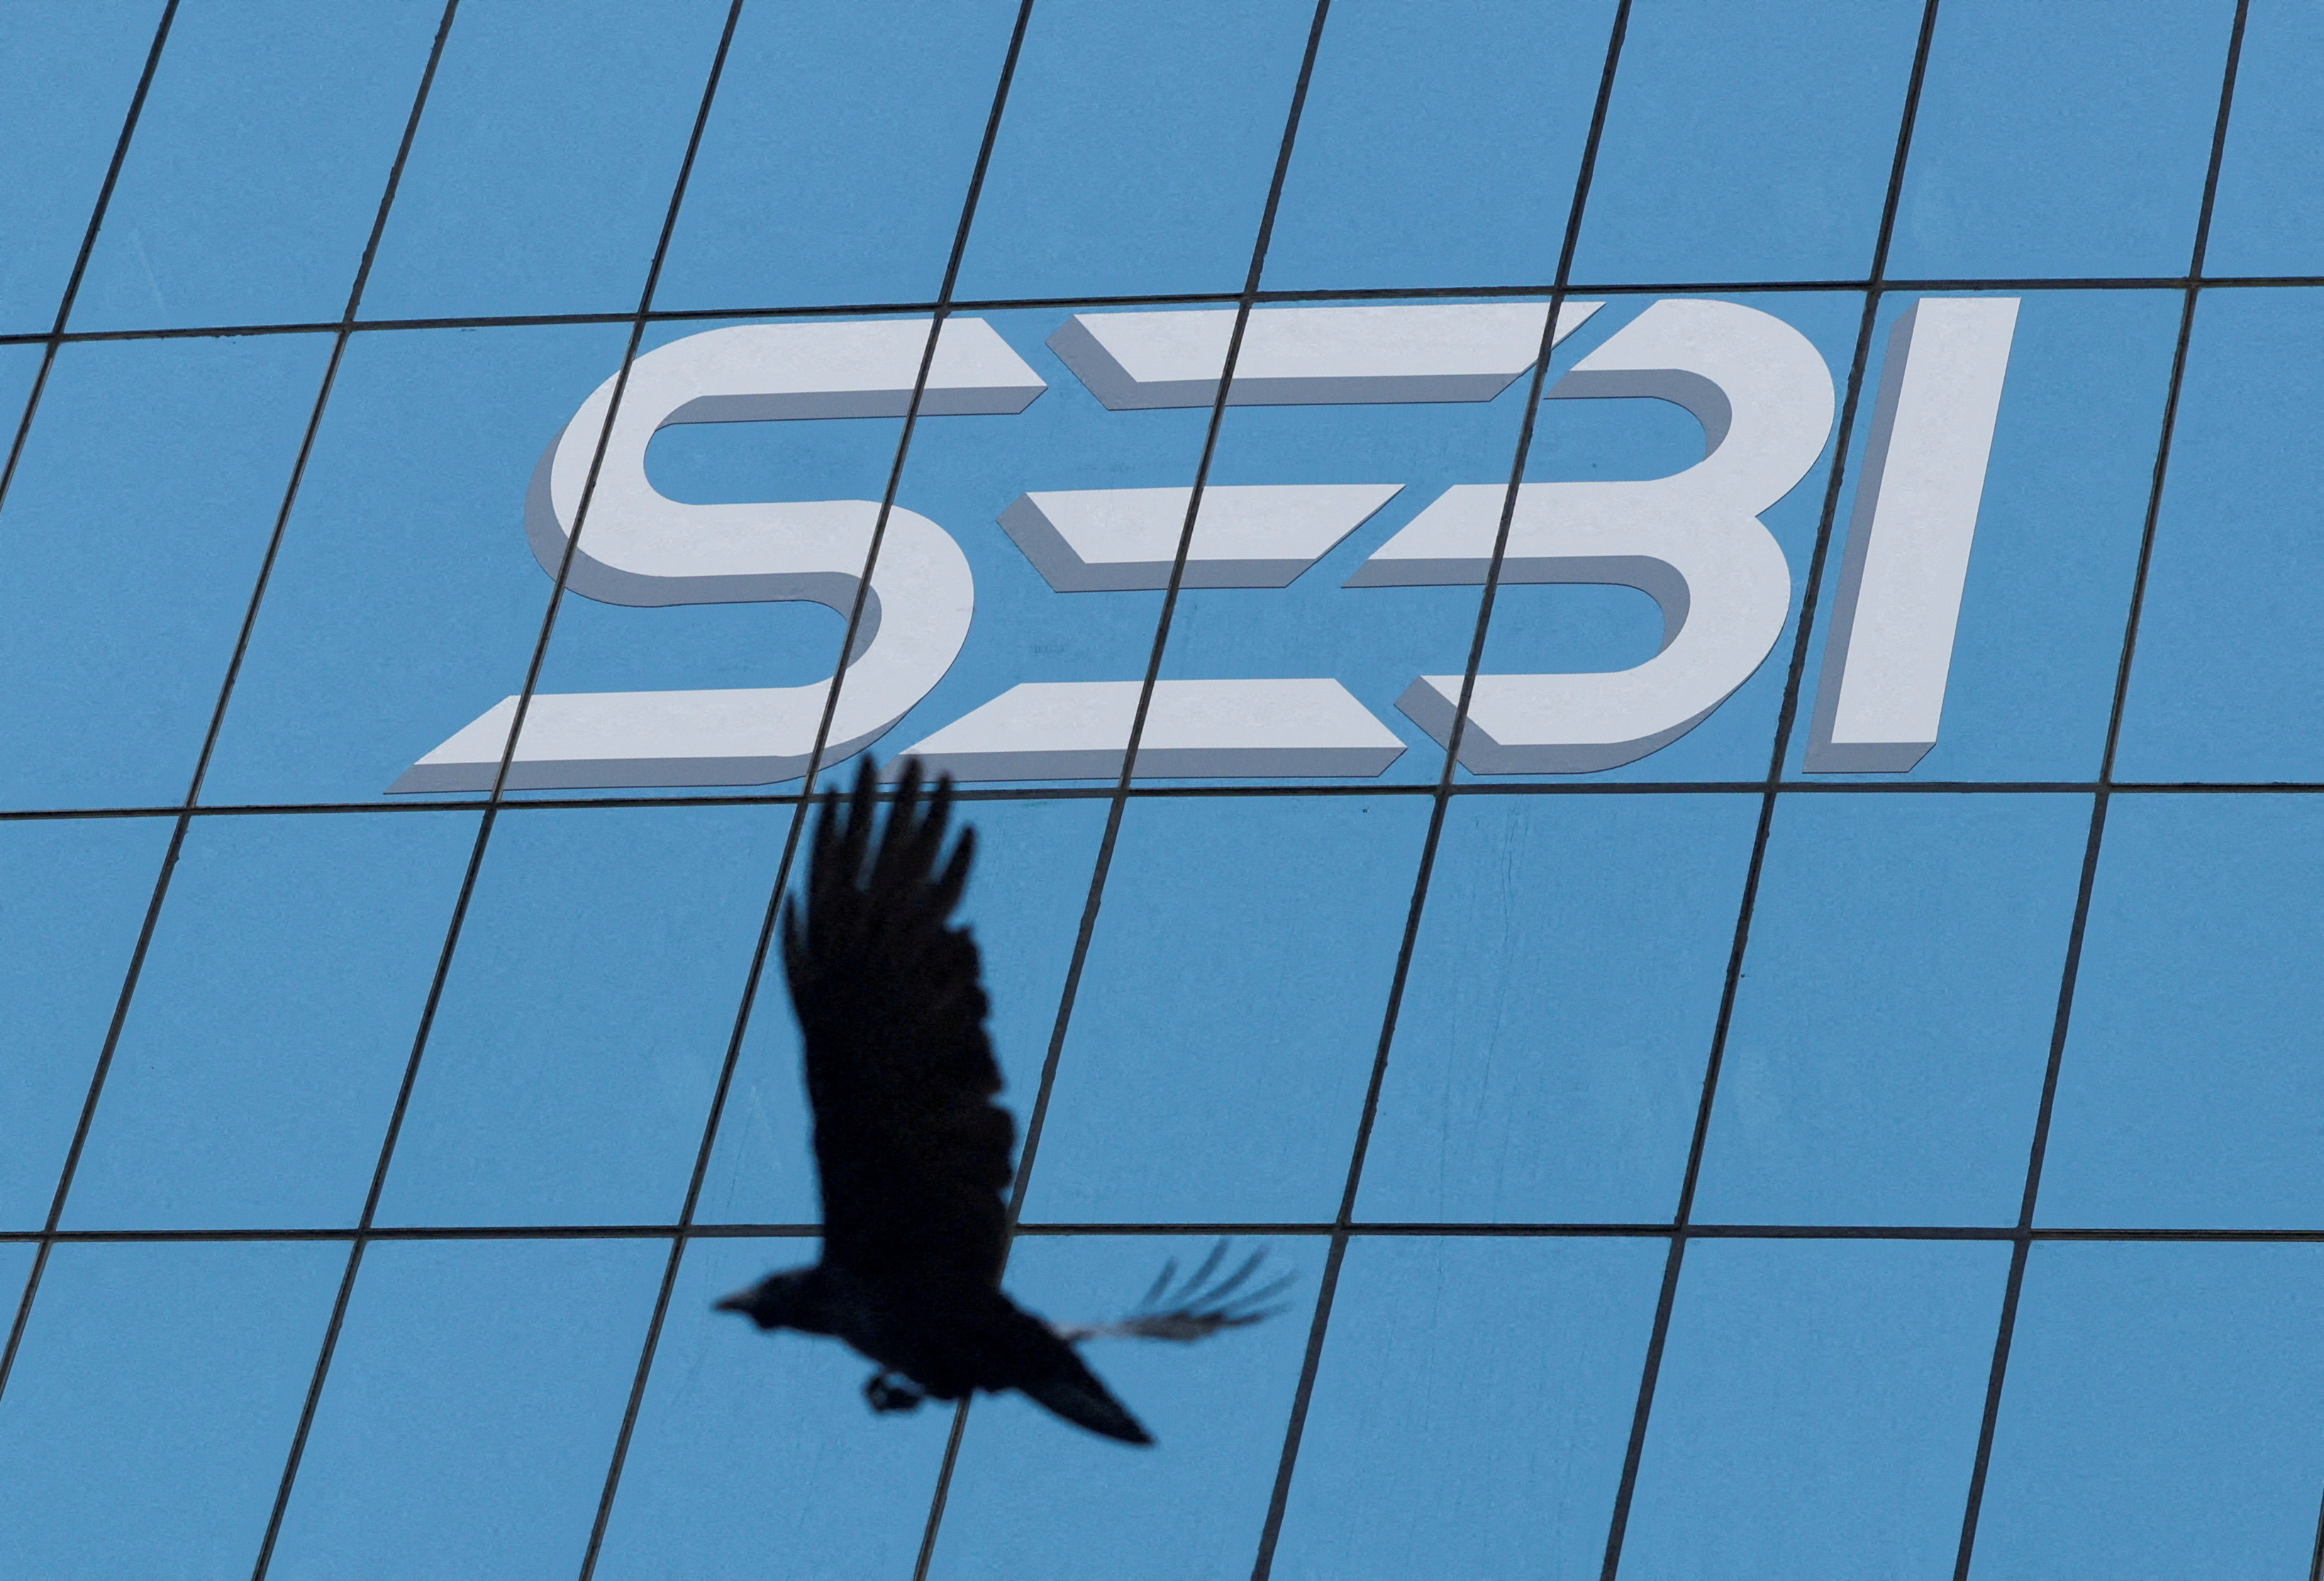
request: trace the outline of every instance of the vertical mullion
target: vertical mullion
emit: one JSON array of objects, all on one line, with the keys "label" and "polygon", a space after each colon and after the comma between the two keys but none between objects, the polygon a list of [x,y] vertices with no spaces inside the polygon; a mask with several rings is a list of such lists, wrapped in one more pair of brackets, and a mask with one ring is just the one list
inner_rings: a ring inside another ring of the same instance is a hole
[{"label": "vertical mullion", "polygon": [[[696,116],[685,159],[677,176],[625,347],[616,388],[601,431],[574,526],[528,667],[524,687],[479,824],[385,1131],[254,1567],[254,1581],[265,1581],[366,1248],[383,1188],[505,790],[505,783],[533,688],[554,626],[555,615],[644,327],[655,283],[662,265],[742,2],[733,0]],[[459,0],[448,1],[397,161],[397,179],[425,107],[426,92],[449,33]],[[366,274],[393,192],[392,180],[363,266]],[[354,323],[355,303],[352,300],[341,338]]]},{"label": "vertical mullion", "polygon": [[945,321],[1035,0],[1020,0],[979,151],[969,181],[874,526],[798,797],[789,800],[791,814],[780,858],[756,939],[693,1169],[604,1483],[579,1574],[581,1581],[594,1576],[692,1225],[737,1066],[757,1001],[802,833],[814,801],[814,792],[844,680],[848,654],[853,652],[869,600],[869,591],[918,423],[932,365]]},{"label": "vertical mullion", "polygon": [[[70,314],[130,148],[176,15],[179,0],[166,1],[64,290],[4,465],[0,465],[0,505],[5,505]],[[115,1010],[91,1078],[91,1090],[84,1104],[5,1344],[0,1345],[0,1395],[5,1393],[45,1270],[56,1230],[115,1041],[184,836],[181,823],[166,850]]]},{"label": "vertical mullion", "polygon": [[1877,314],[1883,300],[1888,259],[1941,0],[1925,1],[1899,120],[1856,341],[1832,443],[1826,488],[1803,596],[1757,819],[1671,1234],[1601,1567],[1602,1581],[1616,1581],[1689,1237],[1693,1203],[1751,930],[1812,630]]},{"label": "vertical mullion", "polygon": [[[1038,1156],[1050,1100],[1135,775],[1137,760],[1182,585],[1188,555],[1250,315],[1256,306],[1271,236],[1332,1],[1316,0],[1243,284],[1235,300],[1235,311],[1186,508],[1125,746],[1122,764],[1112,793],[1033,1103],[1028,1115],[1006,1215],[1012,1246]],[[926,1581],[973,1400],[964,1398],[955,1409],[912,1581]]]},{"label": "vertical mullion", "polygon": [[[2192,241],[2175,347],[2158,430],[2157,444],[2077,895],[2061,977],[2052,1035],[2006,1282],[1957,1552],[1954,1581],[1968,1581],[2026,1268],[2058,1084],[2070,1029],[2090,907],[2114,784],[2115,769],[2193,327],[2203,282],[2207,253],[2250,2],[2237,0],[2227,48],[2204,184]],[[2320,1527],[2317,1562],[2324,1565],[2324,1527]]]},{"label": "vertical mullion", "polygon": [[1271,1571],[1353,1219],[1354,1209],[1424,911],[1458,769],[1460,752],[1520,490],[1532,444],[1564,300],[1627,32],[1631,0],[1618,0],[1610,24],[1598,90],[1580,162],[1510,467],[1510,472],[1437,783],[1434,789],[1427,826],[1339,1206],[1331,1233],[1295,1394],[1254,1562],[1253,1581],[1266,1581]]}]

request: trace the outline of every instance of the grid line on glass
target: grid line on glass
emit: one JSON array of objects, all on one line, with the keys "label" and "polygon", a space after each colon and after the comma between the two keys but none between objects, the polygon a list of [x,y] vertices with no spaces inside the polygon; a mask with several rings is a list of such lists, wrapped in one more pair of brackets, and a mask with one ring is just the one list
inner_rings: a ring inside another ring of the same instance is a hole
[{"label": "grid line on glass", "polygon": [[1803,593],[1773,744],[1674,1216],[1674,1225],[1641,1373],[1641,1381],[1609,1527],[1601,1574],[1605,1581],[1617,1577],[1683,1264],[1692,1216],[1775,816],[1830,543],[1884,287],[1884,275],[1895,232],[1941,0],[1925,0],[1901,110],[1856,340],[1831,445],[1827,485]]},{"label": "grid line on glass", "polygon": [[[1153,637],[1096,855],[1032,1105],[1026,1119],[1005,1216],[1012,1237],[1022,1212],[1112,861],[1130,800],[1129,794],[1185,572],[1198,515],[1217,448],[1250,315],[1259,301],[1264,268],[1310,85],[1329,17],[1331,0],[1315,0],[1241,290],[1234,299],[1235,310]],[[973,1398],[973,1392],[955,1407],[912,1581],[927,1581]]]},{"label": "grid line on glass", "polygon": [[[5,1391],[41,1288],[54,1233],[61,1219],[191,824],[190,809],[196,803],[226,716],[269,580],[335,381],[419,120],[456,0],[449,0],[383,188],[268,541],[185,793],[153,885],[65,1157],[40,1240],[0,1362],[0,1393]],[[125,162],[145,98],[165,48],[178,0],[169,0],[59,310],[56,335],[51,337],[8,463],[12,474],[35,416],[38,402],[122,167]],[[4,502],[7,477],[0,477],[0,502]]]},{"label": "grid line on glass", "polygon": [[[0,809],[0,823],[174,818],[194,818],[325,815],[336,813],[474,813],[480,802],[413,799],[376,805],[346,802],[214,804],[188,808],[167,806]],[[1774,787],[1784,795],[2090,795],[2099,788],[2098,781],[1938,781],[1877,783],[1784,779]],[[1708,781],[1457,783],[1446,791],[1452,797],[1714,795],[1764,792],[1768,781]],[[1129,790],[1129,800],[1397,798],[1434,795],[1436,788],[1425,782],[1388,784],[1140,784]],[[533,797],[501,804],[503,815],[531,811],[796,805],[800,793],[736,790],[657,796]],[[2324,790],[2324,781],[2108,781],[2109,795],[2311,795]],[[970,786],[954,790],[956,803],[1103,800],[1115,794],[1111,787],[1062,784],[1044,786]]]},{"label": "grid line on glass", "polygon": [[[1880,289],[1892,294],[1960,291],[2028,292],[2111,291],[2310,289],[2324,285],[2324,275],[2194,275],[2151,276],[1928,277],[1884,279]],[[343,326],[332,321],[299,321],[0,334],[0,346],[337,333]],[[1865,291],[1874,284],[1869,277],[1775,281],[1686,280],[1570,283],[1563,288],[1570,295],[1646,296],[1719,293],[1797,294]],[[1544,297],[1554,287],[1542,283],[1268,289],[1251,294],[1258,304],[1377,300],[1458,300]],[[649,325],[773,318],[788,319],[914,315],[934,312],[936,302],[927,300],[843,303],[753,304],[718,309],[658,310],[642,316]],[[946,312],[1234,305],[1240,293],[1202,292],[964,299],[947,301]],[[634,312],[612,311],[458,316],[358,320],[349,327],[357,334],[445,329],[625,325],[640,319]]]},{"label": "grid line on glass", "polygon": [[[2202,273],[2227,136],[2250,0],[2237,0],[2229,33],[2212,135],[2145,507],[2072,920],[2069,931],[2049,1048],[1957,1552],[1954,1581],[1966,1581],[1969,1574],[2018,1311],[2034,1236],[2034,1222],[2111,796],[2112,781],[2135,655],[2138,633],[2169,467],[2178,409],[2200,292]],[[2319,1511],[2318,1561],[2324,1561],[2324,1511]]]},{"label": "grid line on glass", "polygon": [[1563,309],[1628,32],[1631,0],[1618,0],[1609,23],[1591,121],[1582,145],[1526,400],[1460,686],[1424,837],[1337,1213],[1333,1223],[1303,1357],[1253,1567],[1254,1581],[1267,1581],[1277,1549],[1326,1337],[1395,1034],[1442,837],[1517,507],[1525,477]]},{"label": "grid line on glass", "polygon": [[[460,1225],[161,1229],[62,1229],[47,1237],[39,1230],[0,1231],[0,1244],[37,1243],[107,1244],[247,1243],[464,1241],[704,1239],[820,1236],[819,1223],[696,1222],[688,1224]],[[2263,1228],[2205,1226],[2038,1226],[2025,1232],[2010,1225],[1692,1222],[1683,1228],[1687,1239],[1971,1241],[2102,1244],[2324,1244],[2324,1228]],[[1350,1238],[1670,1238],[1679,1228],[1669,1221],[1352,1221],[1344,1227]],[[1020,1223],[1016,1233],[1024,1237],[1130,1236],[1328,1236],[1340,1228],[1334,1221],[1253,1220]]]},{"label": "grid line on glass", "polygon": [[[845,677],[844,655],[853,652],[869,600],[871,582],[902,479],[953,289],[962,263],[1030,14],[1032,0],[1020,2],[949,253],[854,596],[804,773],[802,792],[782,800],[793,807],[784,846],[761,922],[677,1225],[608,1464],[579,1573],[582,1581],[595,1574],[687,1245],[687,1234],[711,1163],[724,1112],[752,1020]],[[706,120],[720,66],[715,64],[686,162],[689,170]],[[741,12],[742,0],[734,0],[717,59],[723,63]],[[665,249],[683,197],[684,173],[661,239]],[[922,1547],[933,1539],[933,1514]],[[527,680],[528,697],[539,669]]]},{"label": "grid line on glass", "polygon": [[167,0],[160,19],[63,291],[51,331],[0,337],[0,344],[22,345],[39,344],[44,348],[4,466],[0,466],[0,504],[4,505],[59,347],[68,337],[65,330],[133,140],[178,10],[179,0]]},{"label": "grid line on glass", "polygon": [[[356,1226],[281,1474],[253,1570],[254,1581],[263,1581],[271,1565],[362,1264],[369,1230],[374,1220],[493,829],[532,689],[552,634],[557,608],[580,535],[625,384],[645,329],[642,315],[649,308],[742,1],[733,0],[694,119],[686,157],[677,174],[609,405],[565,552],[531,654],[523,689],[465,869]],[[398,174],[416,136],[435,71],[457,16],[458,0],[447,0],[396,162]],[[374,248],[394,192],[392,175],[371,241]]]}]

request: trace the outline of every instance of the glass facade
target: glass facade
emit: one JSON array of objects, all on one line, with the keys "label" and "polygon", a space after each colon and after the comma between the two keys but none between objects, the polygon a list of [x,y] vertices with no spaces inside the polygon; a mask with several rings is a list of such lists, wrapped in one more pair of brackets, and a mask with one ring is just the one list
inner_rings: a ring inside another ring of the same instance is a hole
[{"label": "glass facade", "polygon": [[[2324,408],[2324,19],[2300,0],[11,0],[0,26],[0,1573],[32,1577],[1281,1576],[2313,1577],[2324,1551],[2324,1104],[2315,1034],[2324,959],[2324,474],[2307,420]],[[968,896],[1022,1149],[1010,1288],[1046,1315],[1102,1319],[1221,1235],[1264,1241],[1296,1281],[1282,1316],[1193,1347],[1117,1345],[1090,1357],[1161,1444],[1132,1453],[1007,1396],[875,1419],[853,1354],[710,1312],[713,1296],[812,1252],[817,1212],[795,1029],[767,940],[797,869],[807,790],[916,747],[956,772],[982,852]]]}]

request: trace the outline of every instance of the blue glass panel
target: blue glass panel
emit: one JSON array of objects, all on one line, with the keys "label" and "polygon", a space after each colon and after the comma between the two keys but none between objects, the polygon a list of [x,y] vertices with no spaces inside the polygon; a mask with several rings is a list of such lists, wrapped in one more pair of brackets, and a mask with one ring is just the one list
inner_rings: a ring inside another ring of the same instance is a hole
[{"label": "blue glass panel", "polygon": [[12,1573],[30,1576],[163,1575],[192,1578],[246,1577],[258,1553],[345,1262],[345,1246],[328,1244],[62,1244],[52,1253],[0,1413],[0,1474],[11,1493],[0,1509],[0,1546]]},{"label": "blue glass panel", "polygon": [[2324,639],[2324,605],[2314,596],[2324,560],[2318,500],[2324,495],[2324,461],[2311,439],[2324,404],[2314,370],[2324,353],[2324,292],[2299,289],[2205,292],[2194,324],[2115,773],[2129,781],[2324,781],[2324,745],[2313,726],[2324,701],[2324,680],[2310,656]]},{"label": "blue glass panel", "polygon": [[872,1366],[835,1341],[788,1333],[767,1336],[736,1315],[710,1310],[710,1302],[777,1268],[813,1261],[814,1239],[716,1238],[689,1242],[659,1341],[595,1573],[600,1581],[659,1581],[670,1576],[766,1581],[770,1573],[807,1576],[903,1576],[915,1563],[954,1413],[932,1405],[911,1416],[874,1416],[860,1391]]},{"label": "blue glass panel", "polygon": [[69,1202],[66,1226],[135,1229],[346,1225],[355,1222],[365,1197],[476,830],[474,814],[413,814],[198,818],[181,853]]},{"label": "blue glass panel", "polygon": [[744,7],[657,292],[657,306],[670,309],[739,308],[825,302],[931,301],[941,282],[1018,8],[1010,0],[854,0],[844,5]]},{"label": "blue glass panel", "polygon": [[1580,282],[1862,279],[1871,263],[1923,9],[1919,0],[1794,0],[1741,7],[1708,0],[1653,0],[1632,10],[1573,270]]},{"label": "blue glass panel", "polygon": [[1499,0],[1443,0],[1422,10],[1377,0],[1338,0],[1329,15],[1265,268],[1268,289],[1336,289],[1547,282],[1554,274],[1597,88],[1613,7],[1604,0],[1563,0],[1551,5]]},{"label": "blue glass panel", "polygon": [[[1704,720],[1667,746],[1593,778],[1622,781],[1760,781],[1766,776],[1787,680],[1798,604],[1811,564],[1828,486],[1829,438],[1823,453],[1783,498],[1758,516],[1787,559],[1793,590],[1782,633],[1757,670]],[[1617,670],[1639,665],[1657,652],[1664,624],[1655,603],[1644,593],[1622,587],[1505,584],[1498,589],[1480,674]],[[1703,458],[1704,430],[1683,407],[1654,398],[1562,399],[1545,402],[1527,458],[1526,477],[1531,482],[1650,479],[1679,473]],[[1856,293],[1789,292],[1720,298],[1769,314],[1797,330],[1819,350],[1835,382],[1835,413],[1861,322],[1864,300]],[[1610,337],[1648,306],[1635,297],[1614,300],[1568,342],[1578,353]]]},{"label": "blue glass panel", "polygon": [[171,819],[158,818],[0,822],[0,1003],[8,1006],[11,1053],[0,1062],[0,1228],[36,1228],[44,1225],[172,828]]},{"label": "blue glass panel", "polygon": [[439,14],[432,5],[364,5],[356,0],[215,0],[180,8],[71,318],[73,329],[337,320],[343,313],[409,116]]},{"label": "blue glass panel", "polygon": [[1977,1534],[1977,1574],[2053,1581],[2103,1576],[2121,1581],[2225,1581],[2309,1575],[2324,1461],[2314,1429],[2314,1401],[2324,1389],[2324,1269],[2317,1246],[2035,1244],[2026,1273]]},{"label": "blue glass panel", "polygon": [[0,232],[9,242],[0,259],[0,334],[48,329],[51,326],[162,10],[159,0],[23,0],[0,13],[0,149],[5,149],[5,181],[0,181]]},{"label": "blue glass panel", "polygon": [[2324,879],[2324,806],[2310,797],[2118,797],[2110,807],[2044,1166],[2040,1213],[2044,1224],[2312,1228],[2324,1207],[2313,1151],[2324,1105],[2313,1077],[2318,959],[2324,930],[2314,900]]},{"label": "blue glass panel", "polygon": [[1313,15],[1306,0],[1189,0],[1170,6],[1124,7],[1080,2],[1035,9],[958,284],[964,300],[1239,291],[1243,285]]},{"label": "blue glass panel", "polygon": [[2031,8],[2007,0],[1953,0],[1941,8],[1935,31],[1888,271],[1892,278],[2036,277],[2181,274],[2188,267],[2218,109],[2234,0],[2196,0],[2130,11],[2103,0],[2063,0]]},{"label": "blue glass panel", "polygon": [[53,367],[0,525],[0,798],[15,806],[175,805],[185,797],[298,452],[328,345],[321,336],[77,344],[62,348]]},{"label": "blue glass panel", "polygon": [[1675,1211],[1758,813],[1757,798],[1712,795],[1633,796],[1460,796],[1448,811],[1365,1169],[1359,1216],[1365,1219],[1653,1222]]},{"label": "blue glass panel", "polygon": [[[980,1398],[970,1413],[930,1573],[945,1579],[1116,1576],[1125,1581],[1242,1574],[1257,1549],[1305,1352],[1312,1293],[1323,1260],[1321,1240],[1300,1238],[1277,1245],[1271,1262],[1300,1277],[1282,1316],[1191,1345],[1120,1342],[1090,1345],[1087,1362],[1157,1441],[1156,1449],[1134,1450],[1066,1424],[1018,1393]],[[1184,1272],[1208,1254],[1209,1243],[1154,1237],[1070,1237],[1020,1240],[1011,1259],[1010,1288],[1028,1308],[1058,1321],[1102,1320],[1128,1308],[1171,1257]]]},{"label": "blue glass panel", "polygon": [[0,347],[0,431],[13,439],[43,356],[43,347],[38,345],[23,344]]},{"label": "blue glass panel", "polygon": [[1343,1264],[1274,1568],[1286,1581],[1324,1581],[1360,1576],[1583,1576],[1599,1573],[1667,1249],[1663,1240],[1397,1239],[1357,1239]]},{"label": "blue glass panel", "polygon": [[[1947,680],[1940,739],[1912,772],[1922,780],[2094,780],[2106,740],[2182,301],[2175,291],[2028,291],[2021,300]],[[1842,499],[1828,553],[1820,631],[1803,684],[1801,725],[1793,735],[1791,772],[1799,773],[1830,632],[1831,596],[1846,547],[1853,500]],[[1908,304],[1901,300],[1882,316],[1859,408],[1849,489],[1861,478],[1861,453],[1894,319]]]},{"label": "blue glass panel", "polygon": [[1693,1215],[1700,1223],[2015,1224],[2018,1216],[2088,833],[2090,803],[2085,796],[1807,796],[1782,798],[1764,866]]},{"label": "blue glass panel", "polygon": [[1034,1221],[1320,1221],[1338,1208],[1430,809],[1425,796],[1136,800],[1126,811],[1062,1059],[1026,1212]]},{"label": "blue glass panel", "polygon": [[517,0],[466,0],[450,33],[363,303],[365,319],[635,310],[729,7],[723,0],[670,0],[648,7],[586,0],[546,9]]},{"label": "blue glass panel", "polygon": [[411,763],[521,684],[552,586],[525,541],[522,502],[536,460],[593,388],[619,368],[625,331],[613,327],[364,333],[350,341],[204,791],[216,803],[317,800],[371,802]]},{"label": "blue glass panel", "polygon": [[[955,820],[976,829],[977,856],[957,919],[974,931],[991,1009],[988,1027],[1007,1085],[1001,1101],[1022,1127],[1035,1101],[1108,809],[1103,799],[973,802],[958,807]],[[779,962],[770,962],[753,1009],[752,1024],[722,1117],[721,1133],[696,1215],[698,1223],[814,1224],[819,1214],[802,1080],[798,1033]]]},{"label": "blue glass panel", "polygon": [[2258,0],[2250,5],[2204,267],[2211,275],[2324,274],[2324,217],[2311,198],[2324,176],[2324,106],[2313,89],[2324,65],[2324,14],[2293,0]]},{"label": "blue glass panel", "polygon": [[670,1223],[680,1211],[778,864],[790,809],[778,807],[537,810],[504,815],[496,826],[420,1073],[380,1213],[390,1224]]},{"label": "blue glass panel", "polygon": [[273,1575],[461,1581],[478,1576],[570,1581],[582,1559],[669,1249],[665,1241],[586,1241],[376,1244],[367,1250],[274,1555]]},{"label": "blue glass panel", "polygon": [[1687,1253],[1623,1550],[1623,1575],[1646,1581],[1702,1576],[1945,1576],[1955,1557],[1979,1428],[2010,1252],[2002,1244],[1821,1242],[1694,1242]]}]

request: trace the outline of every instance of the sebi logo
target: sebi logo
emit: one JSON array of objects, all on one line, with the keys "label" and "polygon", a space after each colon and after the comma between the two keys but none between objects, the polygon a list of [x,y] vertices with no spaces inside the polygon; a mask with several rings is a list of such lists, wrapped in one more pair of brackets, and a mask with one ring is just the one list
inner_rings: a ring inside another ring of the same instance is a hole
[{"label": "sebi logo", "polygon": [[[1479,674],[1461,758],[1476,773],[1582,773],[1653,754],[1701,722],[1756,671],[1783,633],[1793,572],[1759,516],[1801,482],[1824,448],[1834,419],[1833,379],[1818,351],[1782,319],[1733,302],[1656,300],[1548,389],[1548,398],[1661,397],[1701,421],[1708,453],[1675,475],[1642,481],[1526,483],[1519,488],[1500,575],[1507,583],[1619,583],[1648,593],[1664,615],[1659,652],[1619,671]],[[534,555],[553,576],[565,561],[600,434],[604,456],[567,585],[583,596],[627,606],[801,600],[853,609],[881,511],[868,500],[686,504],[659,495],[646,477],[647,443],[669,424],[901,415],[927,346],[927,319],[729,327],[686,337],[638,358],[608,430],[615,379],[594,392],[538,463],[524,518]],[[1936,741],[1959,608],[2018,304],[2006,298],[1923,298],[1899,320],[1888,342],[1847,541],[1806,757],[1810,772],[1904,772]],[[1531,366],[1542,343],[1543,303],[1259,309],[1250,314],[1228,402],[1278,405],[1489,401]],[[535,695],[506,781],[515,789],[773,783],[806,771],[830,681],[798,687]],[[1386,770],[1404,744],[1334,679],[1157,680],[1139,757],[1142,775],[1370,777]],[[825,751],[836,762],[878,740],[928,694],[959,654],[975,615],[970,563],[944,525],[899,505],[889,513]],[[1019,683],[906,748],[964,780],[1111,777],[1120,772],[1140,683],[1124,680]],[[999,517],[1010,537],[1057,592],[1158,588],[1167,585],[1192,490],[1137,488],[1023,493]],[[1401,491],[1400,483],[1206,487],[1181,577],[1185,587],[1281,587],[1294,580]],[[1074,314],[1047,343],[1107,410],[1208,406],[1215,400],[1234,314],[1211,310]],[[1349,587],[1482,584],[1499,530],[1507,485],[1485,481],[1447,488],[1360,565]],[[919,409],[927,415],[1020,413],[1047,385],[982,319],[951,318],[940,335]],[[517,712],[511,697],[426,754],[389,789],[399,793],[490,788]],[[1440,743],[1449,738],[1462,678],[1417,675],[1396,706]],[[1566,302],[1554,333],[1561,340],[1603,304]]]}]

